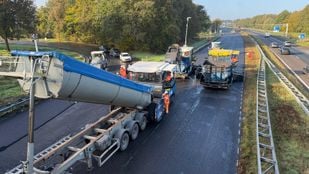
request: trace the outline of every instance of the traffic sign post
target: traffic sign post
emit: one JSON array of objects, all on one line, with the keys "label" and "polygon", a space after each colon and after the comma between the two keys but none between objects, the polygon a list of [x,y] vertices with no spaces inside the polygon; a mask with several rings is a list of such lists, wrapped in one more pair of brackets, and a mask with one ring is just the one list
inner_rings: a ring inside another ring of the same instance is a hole
[{"label": "traffic sign post", "polygon": [[301,33],[301,35],[300,33],[298,37],[300,37],[298,38],[302,40],[305,39],[306,35],[305,33]]},{"label": "traffic sign post", "polygon": [[274,32],[279,32],[280,31],[280,27],[281,26],[278,25],[274,26],[273,31]]}]

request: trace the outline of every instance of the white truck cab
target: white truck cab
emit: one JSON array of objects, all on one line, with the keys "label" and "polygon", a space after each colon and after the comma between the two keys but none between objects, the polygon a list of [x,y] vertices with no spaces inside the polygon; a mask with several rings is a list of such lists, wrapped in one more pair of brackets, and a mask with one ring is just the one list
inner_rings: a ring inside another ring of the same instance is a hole
[{"label": "white truck cab", "polygon": [[172,102],[175,95],[176,87],[175,72],[176,74],[176,65],[164,62],[147,62],[141,61],[133,64],[128,67],[128,79],[139,82],[145,84],[152,86],[153,103],[149,107],[149,115],[151,115],[151,120],[154,120],[158,122],[161,120],[164,114],[164,103],[162,95],[167,90]]},{"label": "white truck cab", "polygon": [[100,69],[104,69],[105,70],[107,68],[108,62],[106,57],[105,56],[103,51],[92,51],[91,54],[91,60],[90,64]]}]

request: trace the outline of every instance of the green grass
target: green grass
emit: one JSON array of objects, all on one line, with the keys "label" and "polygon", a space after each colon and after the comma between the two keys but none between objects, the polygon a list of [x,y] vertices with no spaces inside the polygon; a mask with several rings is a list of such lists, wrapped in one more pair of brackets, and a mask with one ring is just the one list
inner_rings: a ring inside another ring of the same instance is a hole
[{"label": "green grass", "polygon": [[308,98],[309,98],[309,94],[306,89],[293,74],[286,68],[284,64],[282,64],[280,60],[271,52],[267,45],[264,44],[260,39],[256,38],[254,39],[258,42],[265,54],[276,66],[299,90]]},{"label": "green grass", "polygon": [[[132,55],[134,60],[139,61],[156,61],[156,62],[160,61],[164,61],[165,59],[165,54],[156,54],[148,52],[132,51],[131,54]],[[197,48],[201,46],[210,41],[215,40],[219,37],[215,36],[211,36],[211,37],[200,39],[199,39],[195,41],[191,44],[188,45],[195,48]]]},{"label": "green grass", "polygon": [[309,47],[309,40],[308,39],[306,40],[298,41],[296,44],[300,46]]},{"label": "green grass", "polygon": [[[26,95],[26,94],[19,85],[16,79],[7,77],[4,77],[0,76],[0,105],[1,105],[15,101],[21,97]],[[40,51],[57,51],[77,59],[83,61],[83,59],[78,53],[70,51],[60,49],[56,49],[48,47],[40,47]],[[34,46],[28,45],[22,45],[10,44],[11,50],[26,50],[33,51],[35,50]],[[0,56],[6,56],[10,55],[8,51],[4,50],[6,48],[4,44],[0,44]]]},{"label": "green grass", "polygon": [[146,52],[140,52],[136,51],[131,53],[133,58],[135,59],[133,60],[140,61],[154,61],[158,62],[160,61],[164,61],[165,57],[165,54],[157,54]]},{"label": "green grass", "polygon": [[[77,59],[78,60],[83,61],[83,59],[81,55],[75,52],[66,50],[53,48],[49,47],[44,47],[40,46],[39,49],[41,51],[56,51],[60,52],[69,56]],[[35,51],[35,50],[34,46],[30,45],[24,45],[14,44],[10,44],[11,51],[12,50],[18,50],[31,51]],[[4,52],[6,52],[6,48],[5,44],[1,43],[0,42],[0,55],[2,55],[1,53]]]},{"label": "green grass", "polygon": [[12,102],[23,96],[27,95],[25,94],[27,93],[23,92],[16,79],[11,78],[7,77],[1,77],[0,75],[0,105]]},{"label": "green grass", "polygon": [[272,72],[268,67],[266,69],[268,100],[270,111],[271,121],[273,133],[274,141],[276,149],[276,153],[279,164],[280,173],[287,174],[296,173],[303,174],[301,173],[307,174],[309,170],[309,119],[295,100],[294,96],[291,95],[283,85]]},{"label": "green grass", "polygon": [[242,110],[243,116],[242,133],[240,145],[240,156],[239,160],[238,173],[241,174],[252,173],[256,173],[257,169],[256,148],[256,95],[257,91],[256,90],[257,74],[259,66],[260,59],[260,55],[254,43],[250,39],[247,34],[241,34],[244,40],[245,45],[245,49],[246,53],[248,50],[254,51],[253,57],[249,58],[246,54],[245,61],[245,73],[244,88],[243,105]]}]

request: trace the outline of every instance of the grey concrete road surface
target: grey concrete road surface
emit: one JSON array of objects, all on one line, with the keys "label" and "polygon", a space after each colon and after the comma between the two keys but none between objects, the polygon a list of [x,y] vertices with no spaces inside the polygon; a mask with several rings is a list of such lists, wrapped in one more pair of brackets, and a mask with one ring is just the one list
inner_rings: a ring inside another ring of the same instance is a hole
[{"label": "grey concrete road surface", "polygon": [[[127,150],[123,152],[118,152],[102,167],[88,171],[83,164],[76,165],[73,170],[73,173],[130,173],[134,174],[143,173],[194,173],[198,174],[235,173],[238,154],[238,147],[240,135],[241,110],[243,83],[236,83],[228,90],[205,89],[194,79],[183,80],[177,81],[177,88],[176,101],[172,104],[170,113],[158,124],[149,124],[147,129],[140,134],[137,140],[131,142]],[[50,99],[37,108],[37,129],[35,132],[35,152],[39,152],[54,142],[71,133],[73,134],[83,128],[85,124],[93,122],[101,116],[108,112],[107,106],[84,103],[63,103],[53,104]],[[0,152],[0,174],[17,165],[20,161],[25,159],[27,137],[20,138],[25,127],[25,123],[16,119],[24,117],[18,115],[26,113],[20,113],[14,118],[2,120],[0,125],[6,125],[2,130],[8,132],[1,135],[1,139],[8,137],[11,138],[2,142],[1,146],[11,144]],[[238,49],[243,52],[243,42],[239,34],[226,34],[221,39],[224,48]],[[196,55],[203,58],[207,54],[207,50],[203,50]],[[244,58],[242,53],[240,56],[240,64],[243,64]]]}]

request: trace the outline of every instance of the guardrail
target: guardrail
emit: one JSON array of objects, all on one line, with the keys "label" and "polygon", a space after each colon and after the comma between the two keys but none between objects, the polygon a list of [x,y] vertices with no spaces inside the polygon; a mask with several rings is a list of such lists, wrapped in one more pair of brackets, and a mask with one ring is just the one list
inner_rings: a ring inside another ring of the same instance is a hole
[{"label": "guardrail", "polygon": [[271,124],[269,111],[266,82],[264,55],[262,60],[261,58],[260,68],[258,72],[257,82],[257,86],[256,113],[256,130],[257,150],[258,170],[258,174],[262,174],[269,173],[279,174],[278,162],[276,158],[275,147],[273,140]]},{"label": "guardrail", "polygon": [[220,36],[215,36],[213,39],[198,47],[193,49],[193,54],[197,53],[198,52],[205,47],[211,44],[211,42],[215,41],[220,38],[218,37]]},{"label": "guardrail", "polygon": [[270,51],[278,58],[280,62],[284,64],[288,69],[301,83],[305,88],[306,86],[306,90],[308,90],[309,92],[309,88],[308,84],[307,84],[299,77],[300,76],[296,74],[292,69],[291,67],[290,69],[290,66],[284,62],[278,54],[272,50]]},{"label": "guardrail", "polygon": [[274,73],[281,83],[283,83],[286,88],[295,98],[297,102],[302,108],[307,115],[309,115],[309,100],[297,89],[293,83],[288,80],[288,79],[266,56],[259,45],[254,41],[258,46],[258,48],[262,55],[269,68],[270,68],[273,73]]},{"label": "guardrail", "polygon": [[25,106],[29,100],[29,98],[27,97],[23,98],[22,98],[11,104],[5,105],[7,106],[3,106],[1,107],[0,105],[0,117],[8,113],[12,112],[21,107]]}]

